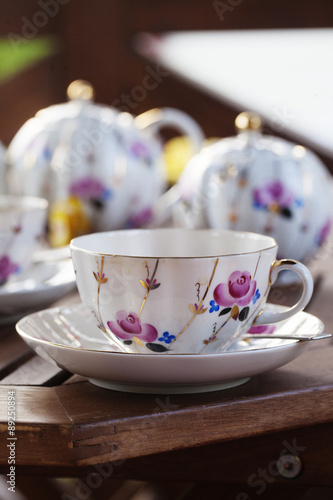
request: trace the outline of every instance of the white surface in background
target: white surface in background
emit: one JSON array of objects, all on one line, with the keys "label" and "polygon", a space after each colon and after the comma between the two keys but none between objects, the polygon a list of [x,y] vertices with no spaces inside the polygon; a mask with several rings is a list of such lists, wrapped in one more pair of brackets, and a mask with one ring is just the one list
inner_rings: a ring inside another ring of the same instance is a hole
[{"label": "white surface in background", "polygon": [[237,111],[252,110],[261,114],[267,126],[281,133],[291,133],[300,142],[304,142],[333,157],[333,29],[253,30],[232,31],[182,32],[167,33],[155,39],[148,34],[142,34],[138,37],[136,49],[139,53],[161,63],[163,66],[223,101],[235,107]]}]

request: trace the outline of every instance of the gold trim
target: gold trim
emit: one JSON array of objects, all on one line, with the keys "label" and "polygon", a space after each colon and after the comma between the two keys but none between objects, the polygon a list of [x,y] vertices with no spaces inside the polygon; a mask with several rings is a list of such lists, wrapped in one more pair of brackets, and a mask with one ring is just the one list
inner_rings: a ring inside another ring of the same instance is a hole
[{"label": "gold trim", "polygon": [[98,258],[96,258],[97,262],[97,268],[99,275],[98,283],[97,298],[97,307],[99,318],[100,324],[103,328],[102,331],[108,335],[110,336],[110,334],[108,330],[107,330],[102,317],[100,309],[100,289],[102,282],[103,276],[104,260],[104,256],[102,256],[101,261],[101,266],[99,269],[99,265]]},{"label": "gold trim", "polygon": [[254,323],[257,319],[259,317],[263,314],[264,310],[265,309],[261,309],[261,311],[259,311],[259,312],[254,319],[252,323]]},{"label": "gold trim", "polygon": [[[153,281],[159,264],[159,259],[157,259],[153,273],[151,278],[150,279],[150,283],[148,288],[146,292],[142,303],[138,314],[138,318],[140,318],[143,308],[148,297],[149,292],[150,292]],[[143,263],[145,264],[146,269],[148,269],[148,277],[149,275],[149,269],[147,263],[148,262]]]},{"label": "gold trim", "polygon": [[214,265],[213,271],[206,289],[204,294],[196,310],[191,319],[185,326],[177,335],[170,345],[172,345],[179,337],[190,325],[198,314],[203,303],[206,297],[212,282],[213,278],[215,274],[216,268],[219,261],[219,258],[217,258]]},{"label": "gold trim", "polygon": [[[277,242],[270,236],[261,235],[263,238],[272,240],[271,246],[252,251],[236,253],[228,253],[215,255],[193,256],[169,256],[151,255],[147,256],[124,254],[118,253],[118,254],[88,250],[78,246],[74,241],[88,237],[91,235],[81,235],[83,236],[78,236],[72,239],[70,243],[70,249],[96,256],[105,256],[140,259],[147,260],[147,259],[170,260],[197,260],[227,257],[234,257],[240,255],[250,255],[255,254],[273,249],[277,247]],[[134,237],[136,233],[141,233],[146,232],[147,233],[161,231],[165,232],[169,231],[174,233],[188,231],[195,232],[200,232],[203,234],[207,234],[212,231],[227,235],[236,232],[244,234],[257,236],[257,233],[245,231],[221,230],[202,229],[197,230],[193,229],[181,229],[165,228],[163,229],[155,229],[151,230],[147,229],[132,229],[130,230],[133,236]],[[108,234],[116,235],[117,233],[128,232],[129,230],[116,230],[118,231],[106,232],[104,234]]]},{"label": "gold trim", "polygon": [[261,260],[262,252],[260,252],[259,257],[257,261],[257,262],[254,273],[253,274],[251,283],[253,282],[258,269],[260,260]]},{"label": "gold trim", "polygon": [[271,265],[268,285],[271,286],[272,284],[271,277],[272,271],[276,268],[280,267],[284,265],[289,265],[289,266],[298,264],[299,263],[295,260],[291,259],[283,259],[279,260],[274,260],[272,264]]},{"label": "gold trim", "polygon": [[274,268],[277,267],[284,265],[296,265],[298,262],[296,260],[292,259],[283,259],[279,260],[275,260],[272,265]]}]

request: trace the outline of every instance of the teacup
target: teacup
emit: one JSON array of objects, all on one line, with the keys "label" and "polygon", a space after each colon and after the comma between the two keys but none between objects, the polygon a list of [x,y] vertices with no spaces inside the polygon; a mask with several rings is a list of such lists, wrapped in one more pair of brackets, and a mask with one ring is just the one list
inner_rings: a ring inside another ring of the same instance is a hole
[{"label": "teacup", "polygon": [[22,272],[26,270],[32,262],[34,251],[40,246],[42,235],[45,231],[45,226],[48,203],[44,198],[26,197],[6,195],[0,195],[0,286],[4,285],[10,280],[18,278]]},{"label": "teacup", "polygon": [[[92,314],[100,330],[120,346],[123,351],[131,353],[196,354],[216,353],[227,350],[235,341],[253,325],[260,325],[285,320],[304,308],[310,299],[313,289],[313,281],[309,270],[302,264],[293,260],[276,260],[277,242],[271,237],[254,233],[212,229],[194,230],[166,228],[162,229],[123,230],[85,235],[73,239],[70,244],[78,289],[82,302]],[[300,276],[304,292],[294,307],[281,311],[266,311],[265,305],[270,288],[280,271],[285,269],[296,272]]]}]

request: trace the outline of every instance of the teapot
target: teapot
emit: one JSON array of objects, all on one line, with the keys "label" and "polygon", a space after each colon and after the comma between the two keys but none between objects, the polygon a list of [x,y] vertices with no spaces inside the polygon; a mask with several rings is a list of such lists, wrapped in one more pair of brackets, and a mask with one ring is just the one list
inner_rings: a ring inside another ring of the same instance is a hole
[{"label": "teapot", "polygon": [[6,186],[6,173],[5,154],[6,150],[4,145],[0,142],[0,194],[6,194],[7,189]]},{"label": "teapot", "polygon": [[159,132],[162,127],[173,127],[182,134],[191,138],[194,152],[199,151],[204,137],[199,125],[186,113],[174,108],[153,109],[136,117],[108,106],[94,103],[94,89],[89,82],[78,80],[71,83],[67,90],[68,102],[54,105],[41,110],[20,128],[9,145],[7,153],[9,193],[14,194],[40,196],[46,198],[50,204],[48,219],[49,239],[52,246],[66,245],[71,238],[83,233],[143,226],[154,221],[154,204],[167,189],[166,169],[163,161],[162,148]]},{"label": "teapot", "polygon": [[174,225],[190,228],[221,228],[250,231],[273,236],[277,242],[279,258],[287,257],[306,262],[311,258],[326,239],[330,230],[332,214],[332,177],[326,166],[313,152],[302,146],[274,136],[263,135],[260,115],[252,112],[244,112],[237,116],[235,123],[238,135],[221,139],[204,148],[190,159],[174,187],[178,200],[173,209]]}]

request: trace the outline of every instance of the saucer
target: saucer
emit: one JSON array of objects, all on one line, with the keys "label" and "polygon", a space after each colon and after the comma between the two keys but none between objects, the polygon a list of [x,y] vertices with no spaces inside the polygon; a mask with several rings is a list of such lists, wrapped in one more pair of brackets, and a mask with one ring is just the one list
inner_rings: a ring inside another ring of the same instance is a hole
[{"label": "saucer", "polygon": [[[313,335],[320,334],[324,328],[323,323],[314,316],[304,312],[297,313],[291,319],[278,323],[272,338],[241,341],[234,345],[232,350],[217,354],[174,354],[170,355],[152,354],[131,354],[122,352],[96,325],[94,319],[81,303],[67,307],[48,309],[31,314],[21,319],[16,326],[17,331],[30,347],[43,358],[70,372],[86,377],[95,385],[118,391],[141,393],[177,394],[209,392],[238,386],[246,382],[252,377],[282,366],[296,358],[306,350],[311,343],[282,339],[274,339],[274,335],[298,333]],[[270,308],[277,310],[283,306],[269,305]]]},{"label": "saucer", "polygon": [[29,312],[46,307],[50,304],[75,288],[76,285],[73,265],[70,259],[66,259],[55,262],[40,262],[36,263],[28,270],[21,274],[17,280],[8,283],[0,288],[0,324],[7,324],[16,322],[21,317]]}]

